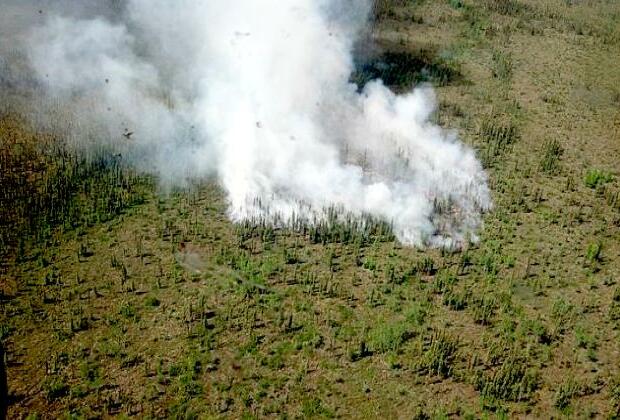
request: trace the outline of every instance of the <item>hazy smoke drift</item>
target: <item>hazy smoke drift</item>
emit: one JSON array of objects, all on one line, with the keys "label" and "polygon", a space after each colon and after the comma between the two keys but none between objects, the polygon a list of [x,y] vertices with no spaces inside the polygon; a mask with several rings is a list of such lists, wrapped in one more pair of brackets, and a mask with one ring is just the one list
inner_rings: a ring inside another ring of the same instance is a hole
[{"label": "hazy smoke drift", "polygon": [[125,125],[135,133],[129,153],[141,167],[157,171],[165,179],[216,174],[229,195],[231,219],[237,220],[253,217],[320,217],[324,208],[335,205],[355,214],[367,213],[392,222],[399,239],[405,244],[451,246],[476,237],[481,212],[491,206],[485,174],[471,150],[457,142],[456,137],[427,121],[435,106],[432,91],[423,87],[398,97],[378,81],[369,83],[360,94],[348,80],[353,69],[352,53],[354,41],[365,23],[370,7],[370,2],[334,0],[130,0],[108,15],[52,16],[29,37],[31,64],[53,97],[75,105],[82,117],[117,137]]}]

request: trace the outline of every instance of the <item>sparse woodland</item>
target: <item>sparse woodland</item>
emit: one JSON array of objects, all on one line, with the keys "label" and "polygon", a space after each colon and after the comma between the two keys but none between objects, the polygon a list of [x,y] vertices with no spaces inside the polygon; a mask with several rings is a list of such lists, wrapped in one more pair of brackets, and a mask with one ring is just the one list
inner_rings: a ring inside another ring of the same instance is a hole
[{"label": "sparse woodland", "polygon": [[[3,104],[0,110],[0,339],[6,351],[10,418],[201,418],[210,417],[255,418],[449,418],[578,417],[616,418],[620,417],[620,27],[620,3],[609,0],[440,0],[379,0],[373,22],[373,55],[361,62],[350,80],[359,84],[378,77],[398,93],[424,81],[435,85],[439,102],[433,121],[456,131],[474,149],[488,172],[495,207],[485,217],[480,241],[461,250],[424,250],[398,245],[386,221],[333,217],[320,224],[300,223],[290,229],[276,228],[260,220],[237,225],[227,221],[225,196],[214,182],[197,182],[185,188],[162,191],[154,177],[137,172],[113,149],[84,154],[68,146],[62,138],[32,125],[28,113]],[[16,86],[0,86],[6,104]]]}]

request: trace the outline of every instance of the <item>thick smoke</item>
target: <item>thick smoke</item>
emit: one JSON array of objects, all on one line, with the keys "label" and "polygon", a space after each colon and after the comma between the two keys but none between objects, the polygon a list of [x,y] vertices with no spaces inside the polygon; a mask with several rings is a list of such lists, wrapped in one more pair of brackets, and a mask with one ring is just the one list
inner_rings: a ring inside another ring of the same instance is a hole
[{"label": "thick smoke", "polygon": [[432,90],[422,86],[405,95],[395,95],[379,81],[370,82],[360,91],[348,81],[353,70],[352,49],[369,16],[370,0],[129,0],[125,1],[85,2],[79,9],[52,2],[48,6],[30,5],[43,11],[22,37],[29,64],[50,105],[56,103],[56,113],[69,112],[76,141],[97,143],[103,139],[124,149],[123,154],[144,170],[156,172],[165,182],[177,183],[188,177],[217,176],[228,195],[230,217],[234,220],[263,217],[273,221],[323,217],[325,208],[335,206],[353,214],[367,214],[391,222],[400,241],[409,245],[454,246],[476,238],[481,212],[491,207],[485,175],[472,150],[457,142],[455,135],[428,122],[436,104]]}]

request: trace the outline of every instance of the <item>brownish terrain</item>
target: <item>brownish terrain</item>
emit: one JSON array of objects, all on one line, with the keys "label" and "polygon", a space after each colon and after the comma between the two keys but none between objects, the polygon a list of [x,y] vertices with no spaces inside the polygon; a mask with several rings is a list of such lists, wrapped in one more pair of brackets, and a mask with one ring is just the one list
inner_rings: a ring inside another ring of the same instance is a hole
[{"label": "brownish terrain", "polygon": [[[374,221],[365,233],[339,222],[292,231],[229,223],[225,215],[225,197],[217,186],[207,182],[172,192],[159,192],[156,180],[133,171],[112,155],[86,159],[63,144],[62,139],[32,127],[28,113],[6,105],[0,120],[0,335],[7,352],[10,418],[99,418],[118,417],[163,418],[301,418],[332,417],[361,418],[618,418],[620,414],[620,25],[620,2],[609,0],[494,0],[384,1],[379,4],[366,55],[352,79],[360,83],[379,76],[397,92],[426,81],[435,85],[439,101],[435,120],[474,146],[488,173],[495,207],[486,216],[480,242],[458,252],[405,248],[394,241],[388,226]],[[4,98],[12,98],[11,87],[4,87]]]}]

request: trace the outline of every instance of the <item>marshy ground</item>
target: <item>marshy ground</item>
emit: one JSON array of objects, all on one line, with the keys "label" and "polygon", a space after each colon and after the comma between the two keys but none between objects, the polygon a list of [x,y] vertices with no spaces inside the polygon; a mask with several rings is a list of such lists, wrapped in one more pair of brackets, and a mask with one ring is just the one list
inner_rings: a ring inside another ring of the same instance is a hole
[{"label": "marshy ground", "polygon": [[[205,183],[162,194],[152,178],[134,172],[113,154],[85,157],[64,147],[58,138],[31,128],[27,114],[6,106],[0,118],[0,337],[7,351],[10,418],[96,418],[114,416],[197,418],[208,417],[352,417],[357,418],[620,417],[620,70],[620,3],[609,0],[384,1],[379,4],[372,40],[374,52],[351,78],[358,83],[379,76],[399,92],[425,80],[436,86],[439,106],[434,121],[457,132],[475,150],[487,169],[494,200],[478,244],[458,252],[402,248],[380,222],[361,234],[345,224],[335,223],[293,232],[263,226],[235,225],[227,221],[225,197],[216,185]],[[14,88],[5,85],[3,94],[10,97]]]}]

